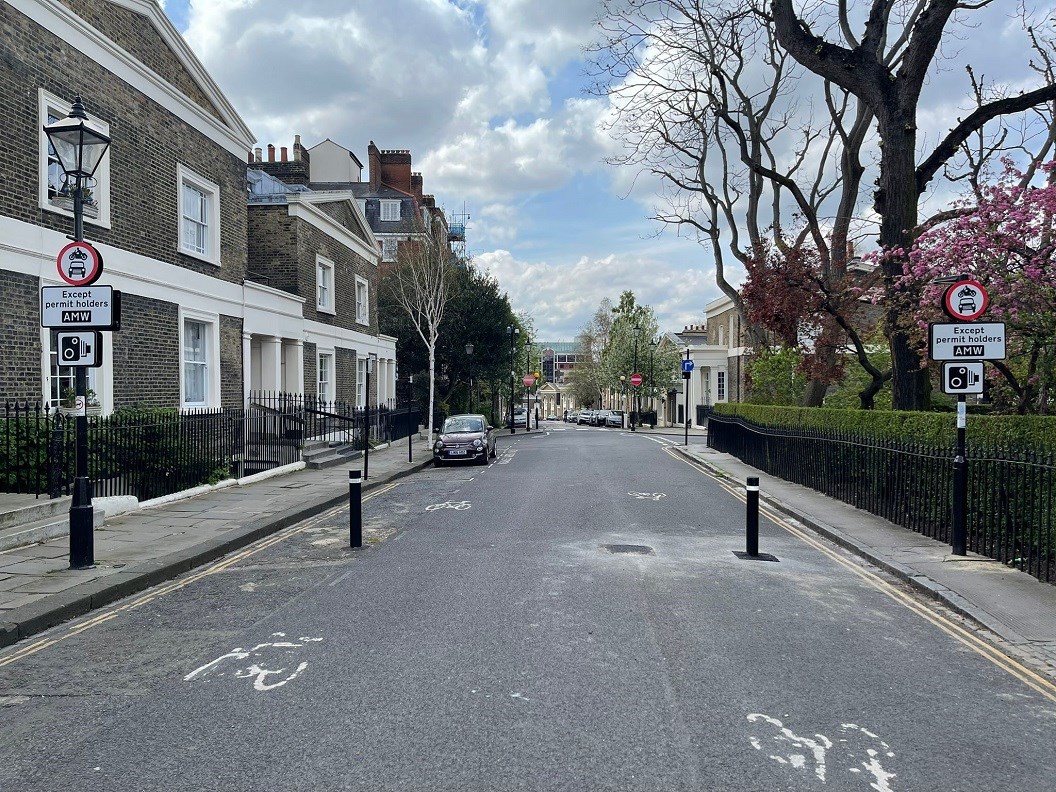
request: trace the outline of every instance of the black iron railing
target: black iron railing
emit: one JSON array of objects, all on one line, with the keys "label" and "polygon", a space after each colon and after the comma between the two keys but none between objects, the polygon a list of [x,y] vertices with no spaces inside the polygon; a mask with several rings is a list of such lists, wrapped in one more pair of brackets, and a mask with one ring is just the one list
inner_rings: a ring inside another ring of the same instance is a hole
[{"label": "black iron railing", "polygon": [[70,480],[66,480],[62,472],[67,466],[67,449],[72,450],[65,441],[67,430],[72,431],[72,421],[66,421],[62,415],[51,410],[40,402],[5,401],[3,419],[0,425],[0,488],[2,492],[40,495],[44,494],[54,497],[69,493]]},{"label": "black iron railing", "polygon": [[[759,426],[741,418],[711,414],[708,423],[708,446],[731,454],[764,472],[814,489],[946,544],[951,540],[952,510],[952,450],[910,442],[877,439],[837,432]],[[1043,581],[1056,583],[1056,454],[974,447],[968,453],[968,548],[1027,572]]]}]

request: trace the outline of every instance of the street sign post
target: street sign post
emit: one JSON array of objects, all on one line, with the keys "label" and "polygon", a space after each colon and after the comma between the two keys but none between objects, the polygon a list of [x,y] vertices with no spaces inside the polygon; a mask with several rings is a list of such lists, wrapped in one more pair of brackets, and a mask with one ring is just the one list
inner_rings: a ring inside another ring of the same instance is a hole
[{"label": "street sign post", "polygon": [[644,380],[643,376],[639,373],[633,373],[630,377],[629,381],[632,386],[636,387],[640,387]]},{"label": "street sign post", "polygon": [[934,323],[929,326],[929,354],[931,359],[937,361],[994,360],[1002,360],[1006,358],[1005,323],[1001,322],[992,323]]},{"label": "street sign post", "polygon": [[115,292],[111,286],[98,286],[76,287],[67,286],[55,287],[41,287],[41,326],[46,328],[115,330],[120,328],[120,292]]}]

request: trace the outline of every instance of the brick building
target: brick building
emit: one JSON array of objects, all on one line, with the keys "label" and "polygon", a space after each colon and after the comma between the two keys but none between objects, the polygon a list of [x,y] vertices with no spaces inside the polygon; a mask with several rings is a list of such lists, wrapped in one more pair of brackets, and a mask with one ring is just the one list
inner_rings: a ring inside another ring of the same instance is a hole
[{"label": "brick building", "polygon": [[[252,387],[314,393],[320,388],[320,361],[333,364],[333,379],[321,381],[336,396],[357,396],[357,378],[368,355],[378,354],[384,378],[378,395],[393,393],[395,342],[378,336],[372,299],[378,257],[376,243],[348,196],[290,193],[263,207],[263,201],[247,202],[247,162],[252,160],[253,135],[153,0],[6,0],[0,7],[0,83],[9,148],[1,168],[0,237],[6,254],[0,260],[0,322],[6,351],[0,363],[0,394],[6,399],[42,399],[54,406],[73,379],[71,369],[57,367],[54,334],[39,327],[39,288],[60,284],[54,260],[73,229],[71,203],[62,193],[63,176],[41,127],[66,115],[76,94],[82,96],[89,118],[113,139],[97,175],[85,213],[85,238],[101,251],[106,267],[98,285],[109,285],[122,292],[122,330],[103,333],[103,367],[90,371],[90,385],[106,412],[123,405],[210,407],[242,405]],[[332,311],[320,299],[319,273],[332,275]]]}]

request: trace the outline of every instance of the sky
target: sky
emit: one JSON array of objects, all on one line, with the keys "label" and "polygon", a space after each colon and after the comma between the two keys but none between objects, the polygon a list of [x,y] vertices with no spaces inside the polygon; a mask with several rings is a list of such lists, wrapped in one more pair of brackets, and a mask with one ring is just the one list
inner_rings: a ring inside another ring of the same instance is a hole
[{"label": "sky", "polygon": [[[617,146],[601,124],[609,110],[606,99],[586,94],[584,47],[594,39],[602,0],[288,0],[163,0],[165,11],[257,138],[257,146],[291,146],[296,133],[308,148],[327,137],[350,149],[365,163],[368,140],[382,149],[409,149],[426,190],[450,216],[467,212],[467,253],[507,291],[514,311],[530,314],[540,341],[571,341],[584,328],[604,298],[616,303],[625,289],[655,310],[662,333],[705,321],[704,305],[720,296],[710,252],[692,236],[678,235],[650,218],[659,206],[653,181],[605,162]],[[1022,62],[1010,66],[1013,50],[1006,45],[1007,19],[994,18],[981,37],[970,35],[946,47],[954,61],[970,60],[988,74],[1030,76]],[[963,87],[945,92],[946,81],[964,80],[963,68],[950,67],[934,76],[921,119],[922,131],[947,129],[964,110],[945,96],[964,96]],[[736,284],[742,276],[735,270],[726,274]],[[1009,11],[1013,0],[998,0]]]}]

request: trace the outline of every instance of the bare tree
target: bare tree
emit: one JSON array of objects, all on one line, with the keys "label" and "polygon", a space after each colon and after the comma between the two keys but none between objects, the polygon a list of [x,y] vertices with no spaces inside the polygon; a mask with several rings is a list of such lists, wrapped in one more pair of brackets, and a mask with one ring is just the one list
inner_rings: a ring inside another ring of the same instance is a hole
[{"label": "bare tree", "polygon": [[[861,36],[854,34],[847,0],[835,2],[835,24],[827,24],[820,36],[814,29],[820,18],[797,13],[792,0],[770,0],[770,17],[778,42],[800,64],[858,98],[875,117],[880,138],[879,174],[873,205],[880,218],[879,244],[887,252],[881,266],[888,288],[903,274],[906,253],[911,248],[918,225],[919,203],[927,185],[979,130],[990,121],[1037,108],[1056,98],[1056,85],[1049,82],[1033,90],[987,100],[977,91],[978,108],[958,122],[928,155],[918,161],[917,110],[924,82],[957,11],[968,15],[991,4],[994,0],[871,0]],[[900,322],[900,309],[893,301],[886,310],[885,329],[891,348],[893,376],[893,406],[897,409],[921,409],[925,401],[927,373],[920,368],[921,358],[908,330]]]},{"label": "bare tree", "polygon": [[454,277],[454,258],[447,241],[447,234],[442,222],[435,220],[429,229],[422,224],[415,235],[398,245],[397,260],[386,272],[382,281],[382,287],[389,302],[400,307],[406,312],[428,351],[429,388],[428,429],[430,440],[434,430],[436,347],[444,312],[451,296],[450,292]]}]

